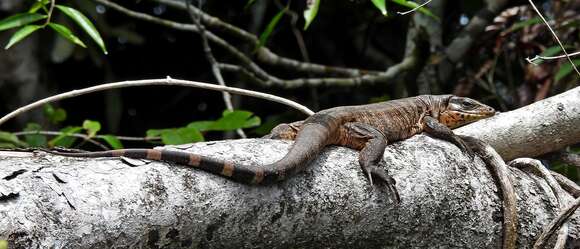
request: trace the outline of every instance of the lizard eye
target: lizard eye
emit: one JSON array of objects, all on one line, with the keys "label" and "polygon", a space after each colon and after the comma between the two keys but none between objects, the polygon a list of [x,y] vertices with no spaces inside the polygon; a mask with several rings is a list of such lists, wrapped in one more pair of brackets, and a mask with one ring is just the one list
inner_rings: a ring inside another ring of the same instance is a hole
[{"label": "lizard eye", "polygon": [[467,108],[471,108],[475,106],[472,102],[465,100],[463,102],[462,100],[462,105]]}]

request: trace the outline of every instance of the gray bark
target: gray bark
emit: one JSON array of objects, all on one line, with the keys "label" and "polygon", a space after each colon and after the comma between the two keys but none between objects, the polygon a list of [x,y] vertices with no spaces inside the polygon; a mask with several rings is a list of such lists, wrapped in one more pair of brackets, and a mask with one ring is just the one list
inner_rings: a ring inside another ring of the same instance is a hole
[{"label": "gray bark", "polygon": [[563,149],[567,146],[580,143],[580,86],[568,91],[518,109],[495,116],[455,130],[456,134],[469,135],[479,138],[491,145],[506,161],[521,157],[534,157]]},{"label": "gray bark", "polygon": [[[8,239],[13,248],[182,248],[424,248],[428,247],[499,248],[501,243],[502,213],[498,191],[490,174],[480,159],[470,160],[454,145],[419,134],[411,139],[388,146],[383,163],[396,180],[401,199],[400,205],[394,205],[383,187],[369,185],[359,166],[356,151],[340,147],[330,147],[304,172],[284,182],[270,186],[246,186],[191,168],[158,162],[132,167],[121,160],[108,158],[89,159],[61,157],[43,153],[0,153],[0,239]],[[541,179],[516,169],[509,169],[518,195],[519,233],[518,248],[529,247],[541,230],[557,213],[556,201],[548,185]],[[267,163],[281,158],[292,142],[261,139],[245,139],[194,144],[189,151],[245,163]],[[577,216],[571,225],[571,239],[580,238]]]}]

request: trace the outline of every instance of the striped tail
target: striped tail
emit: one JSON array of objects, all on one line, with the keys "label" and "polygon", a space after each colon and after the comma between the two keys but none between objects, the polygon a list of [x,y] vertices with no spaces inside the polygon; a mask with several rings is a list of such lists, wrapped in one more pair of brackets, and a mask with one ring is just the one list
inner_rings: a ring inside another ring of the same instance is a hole
[{"label": "striped tail", "polygon": [[77,153],[49,151],[44,151],[54,154],[63,156],[74,157],[92,158],[101,157],[125,157],[137,159],[145,159],[171,162],[182,165],[188,165],[214,174],[223,176],[236,181],[248,184],[267,184],[282,180],[303,170],[323,149],[327,145],[332,129],[318,123],[309,123],[304,126],[296,138],[295,142],[289,151],[283,158],[276,162],[262,166],[258,165],[252,165],[236,164],[232,162],[204,156],[188,152],[171,150],[143,149],[125,149],[96,152],[87,152]]},{"label": "striped tail", "polygon": [[236,181],[248,184],[265,184],[275,182],[278,178],[276,174],[270,170],[264,169],[265,167],[236,164],[232,162],[208,157],[196,154],[181,151],[169,150],[145,149],[121,149],[96,152],[83,152],[79,153],[71,152],[62,152],[43,150],[49,153],[69,157],[91,158],[108,157],[126,157],[136,159],[145,159],[159,161],[166,161],[182,165],[186,165],[206,171],[211,173],[229,178]]}]

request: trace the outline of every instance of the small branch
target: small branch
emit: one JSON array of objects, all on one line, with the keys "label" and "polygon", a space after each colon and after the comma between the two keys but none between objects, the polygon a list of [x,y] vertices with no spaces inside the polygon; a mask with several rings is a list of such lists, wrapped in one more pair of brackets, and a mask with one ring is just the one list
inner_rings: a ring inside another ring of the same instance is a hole
[{"label": "small branch", "polygon": [[286,105],[296,109],[308,115],[312,115],[314,112],[304,106],[290,100],[269,94],[232,87],[228,87],[205,83],[192,81],[173,79],[167,76],[167,79],[154,79],[146,80],[126,81],[104,84],[63,93],[42,99],[17,109],[0,118],[0,125],[1,125],[10,119],[18,115],[43,105],[49,103],[94,92],[106,90],[130,87],[159,85],[157,86],[182,86],[193,87],[217,91],[226,91],[230,93],[260,98]]},{"label": "small branch", "polygon": [[567,54],[556,56],[542,56],[536,55],[535,57],[531,58],[526,58],[526,61],[531,64],[535,65],[539,65],[534,61],[541,59],[542,60],[552,60],[559,59],[567,57],[571,57],[575,56],[580,55],[580,51],[569,54],[565,55]]},{"label": "small branch", "polygon": [[[85,139],[84,138],[88,136],[81,134],[67,134],[63,132],[55,131],[22,131],[18,132],[13,132],[12,134],[16,136],[33,135],[39,135],[56,136],[65,135],[73,137],[81,138]],[[141,137],[121,136],[115,136],[117,139],[125,141],[157,141],[162,139],[159,137]],[[101,135],[97,135],[96,138],[102,139],[104,137]]]},{"label": "small branch", "polygon": [[535,11],[545,24],[552,34],[552,35],[559,45],[564,53],[569,62],[573,68],[576,72],[578,76],[580,76],[580,72],[570,57],[563,44],[558,37],[555,32],[547,21],[535,5],[532,0],[529,0],[529,2],[532,6]]},{"label": "small branch", "polygon": [[[92,144],[104,150],[108,150],[111,148],[109,148],[103,144],[95,140],[87,135],[75,133],[56,132],[50,131],[25,131],[21,132],[17,132],[11,133],[16,136],[33,135],[42,135],[59,136],[63,135],[63,136],[79,138],[83,139],[83,140]],[[99,135],[95,137],[99,138]]]},{"label": "small branch", "polygon": [[[191,7],[189,0],[185,0],[188,11],[193,22],[195,23],[199,30],[200,35],[202,39],[202,44],[205,55],[207,59],[210,64],[213,74],[217,81],[220,86],[226,86],[224,81],[217,61],[213,55],[211,48],[209,44],[207,36],[207,32],[205,28],[201,23],[201,15],[196,16],[190,11]],[[231,95],[227,92],[222,92],[222,96],[227,110],[233,111],[234,109],[231,99]],[[241,138],[247,138],[247,137],[243,130],[240,128],[235,130]],[[202,0],[199,0],[199,9],[201,9]]]},{"label": "small branch", "polygon": [[237,73],[241,73],[242,74],[261,85],[267,85],[267,83],[245,68],[240,66],[226,63],[220,63],[219,66],[221,70]]},{"label": "small branch", "polygon": [[580,206],[580,198],[577,198],[571,205],[560,213],[549,225],[545,227],[542,233],[534,244],[533,248],[543,248],[550,238],[563,224],[567,222],[574,213]]},{"label": "small branch", "polygon": [[414,12],[419,9],[431,2],[433,0],[429,0],[416,7],[408,11],[402,12],[397,12],[397,14],[404,15]]},{"label": "small branch", "polygon": [[[356,74],[361,76],[349,78],[302,78],[291,80],[284,80],[271,75],[266,72],[239,50],[224,40],[209,31],[206,31],[207,39],[214,42],[239,59],[245,68],[261,79],[263,86],[276,86],[289,89],[307,86],[355,86],[363,84],[371,84],[379,82],[387,82],[397,77],[399,73],[406,71],[412,68],[417,62],[415,57],[407,57],[400,63],[391,67],[385,72],[368,74],[369,71],[357,70]],[[198,28],[194,25],[174,22],[130,10],[107,0],[94,0],[104,5],[136,18],[155,23],[179,30],[194,32],[200,32]],[[279,57],[263,47],[258,50],[258,58],[261,56],[275,56],[274,60],[284,60],[289,67],[310,66],[314,66],[303,63],[295,64],[287,59]],[[334,72],[332,67],[319,66],[320,72],[330,73]]]},{"label": "small branch", "polygon": [[569,193],[575,198],[576,198],[580,197],[580,186],[578,186],[575,182],[560,174],[552,171],[550,172],[554,178],[558,183],[565,191]]},{"label": "small branch", "polygon": [[[546,181],[552,190],[557,203],[558,210],[562,212],[566,204],[565,196],[566,196],[565,192],[560,185],[552,175],[548,169],[537,160],[529,158],[519,158],[513,160],[508,163],[510,167],[515,167],[521,169],[528,169],[534,174],[540,177]],[[566,243],[566,240],[568,236],[569,228],[567,224],[564,224],[559,230],[558,237],[556,242],[553,248],[558,249],[563,249]],[[534,249],[538,249],[542,247],[535,247],[534,245]]]},{"label": "small branch", "polygon": [[[269,65],[283,67],[283,68],[301,72],[319,74],[323,75],[331,73],[339,76],[350,77],[358,77],[367,74],[379,73],[379,71],[362,70],[358,69],[339,67],[326,66],[321,64],[301,62],[301,61],[279,56],[265,47],[261,47],[256,52],[258,60]],[[259,39],[253,34],[225,22],[202,11],[192,6],[191,10],[196,16],[201,14],[201,20],[209,27],[217,29],[239,38],[251,44],[251,46],[256,47],[259,43]],[[151,1],[164,4],[171,7],[179,9],[186,10],[186,6],[183,2],[171,0],[149,0]],[[104,1],[102,0],[94,0],[97,1]]]},{"label": "small branch", "polygon": [[54,8],[56,0],[50,0],[50,5],[49,9],[47,13],[47,17],[46,21],[43,26],[45,26],[49,24],[50,23]]}]

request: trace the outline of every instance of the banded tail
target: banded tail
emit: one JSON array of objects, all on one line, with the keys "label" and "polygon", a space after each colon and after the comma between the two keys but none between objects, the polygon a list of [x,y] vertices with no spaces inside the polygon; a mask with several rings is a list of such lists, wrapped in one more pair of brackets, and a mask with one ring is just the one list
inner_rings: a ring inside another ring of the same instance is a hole
[{"label": "banded tail", "polygon": [[307,127],[305,126],[288,153],[281,159],[276,162],[262,166],[260,165],[251,165],[237,164],[233,162],[200,155],[183,151],[150,149],[124,149],[94,152],[83,152],[79,153],[71,152],[44,151],[53,154],[70,157],[92,158],[105,157],[126,157],[136,159],[145,159],[170,162],[182,165],[186,165],[228,178],[238,182],[249,184],[267,184],[283,180],[292,175],[304,169],[308,164],[326,145],[329,132],[320,132],[321,125],[313,124]]}]

